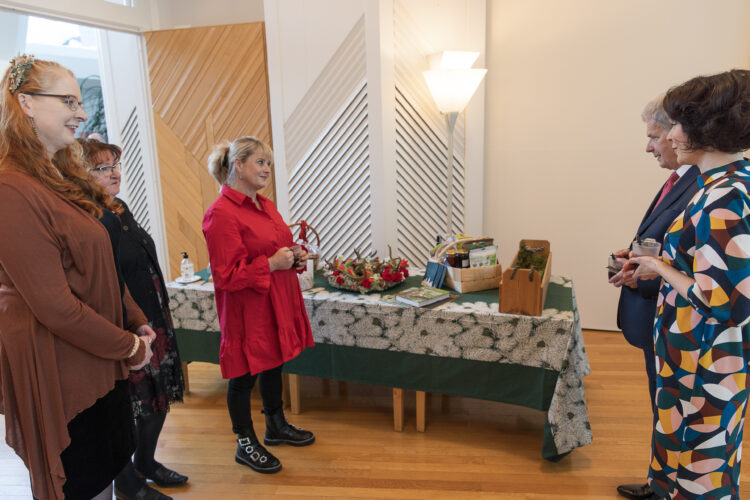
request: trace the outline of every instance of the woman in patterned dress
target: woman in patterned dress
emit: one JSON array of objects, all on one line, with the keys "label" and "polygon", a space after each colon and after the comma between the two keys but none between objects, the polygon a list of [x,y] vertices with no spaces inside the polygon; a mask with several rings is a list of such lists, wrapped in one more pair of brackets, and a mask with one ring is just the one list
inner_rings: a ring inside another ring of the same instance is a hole
[{"label": "woman in patterned dress", "polygon": [[[137,446],[134,457],[134,465],[139,475],[152,480],[160,487],[170,487],[179,486],[187,482],[187,477],[167,468],[155,459],[155,449],[171,402],[183,400],[184,382],[175,334],[169,309],[168,297],[152,238],[138,223],[126,204],[118,198],[114,198],[123,208],[120,218],[122,229],[119,265],[132,297],[146,315],[156,335],[156,339],[152,345],[153,359],[144,369],[131,372],[129,377],[130,399],[136,423]],[[89,172],[111,197],[115,197],[120,191],[121,175],[119,171],[121,148],[95,140],[79,140]],[[115,484],[124,496],[131,496],[143,487],[143,480],[134,474],[120,474]],[[154,498],[169,498],[164,495],[159,497],[156,491],[146,488]]]},{"label": "woman in patterned dress", "polygon": [[665,97],[664,106],[674,125],[668,136],[680,164],[696,164],[700,168],[699,189],[683,213],[672,224],[666,234],[661,258],[633,257],[627,266],[639,265],[633,276],[640,279],[663,278],[658,300],[655,333],[658,420],[653,433],[649,481],[656,497],[696,499],[739,498],[740,461],[745,410],[748,399],[748,363],[750,359],[750,192],[750,164],[741,152],[750,148],[750,70],[733,70],[712,76],[695,78],[670,90]]}]

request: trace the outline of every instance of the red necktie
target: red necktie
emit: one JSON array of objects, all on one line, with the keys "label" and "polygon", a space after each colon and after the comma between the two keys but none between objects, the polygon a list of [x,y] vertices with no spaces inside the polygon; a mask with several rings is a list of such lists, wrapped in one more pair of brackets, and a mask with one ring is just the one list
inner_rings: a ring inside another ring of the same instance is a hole
[{"label": "red necktie", "polygon": [[667,194],[672,188],[676,182],[679,178],[679,175],[674,170],[669,177],[662,190],[661,194],[654,207],[658,206],[659,203],[664,199]]}]

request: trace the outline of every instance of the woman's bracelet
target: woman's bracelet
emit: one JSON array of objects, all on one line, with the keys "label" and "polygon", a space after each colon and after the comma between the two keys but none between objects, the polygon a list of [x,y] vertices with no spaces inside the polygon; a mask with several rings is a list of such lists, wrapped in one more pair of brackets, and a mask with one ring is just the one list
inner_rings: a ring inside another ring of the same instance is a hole
[{"label": "woman's bracelet", "polygon": [[141,340],[137,335],[133,334],[134,339],[135,337],[135,342],[130,352],[126,358],[130,358],[134,356],[138,350],[139,346],[140,346]]}]

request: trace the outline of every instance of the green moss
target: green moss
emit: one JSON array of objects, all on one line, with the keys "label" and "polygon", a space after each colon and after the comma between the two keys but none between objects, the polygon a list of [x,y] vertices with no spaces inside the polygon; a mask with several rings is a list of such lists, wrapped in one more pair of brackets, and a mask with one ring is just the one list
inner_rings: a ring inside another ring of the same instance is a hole
[{"label": "green moss", "polygon": [[543,254],[543,249],[531,249],[527,247],[523,241],[520,241],[518,256],[516,263],[517,266],[524,269],[529,269],[533,267],[543,274],[547,263],[547,259]]}]

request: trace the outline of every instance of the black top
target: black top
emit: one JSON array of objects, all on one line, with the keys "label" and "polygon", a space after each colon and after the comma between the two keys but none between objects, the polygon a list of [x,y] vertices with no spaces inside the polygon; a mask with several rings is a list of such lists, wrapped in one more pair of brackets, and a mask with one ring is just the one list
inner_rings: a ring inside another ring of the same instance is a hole
[{"label": "black top", "polygon": [[[121,300],[124,293],[125,282],[123,276],[120,265],[120,246],[122,230],[120,219],[112,212],[103,207],[102,215],[99,219],[106,229],[109,235],[113,252],[114,263],[116,268]],[[123,325],[128,325],[126,309],[123,302],[122,306],[123,320]]]},{"label": "black top", "polygon": [[[168,299],[168,295],[161,270],[158,261],[156,249],[153,239],[140,225],[135,219],[127,204],[121,200],[117,199],[124,209],[120,216],[122,235],[119,243],[120,247],[120,267],[122,275],[135,302],[139,306],[151,323],[163,315],[163,311],[167,304],[161,304]],[[158,276],[159,280],[154,280],[153,276]]]}]

